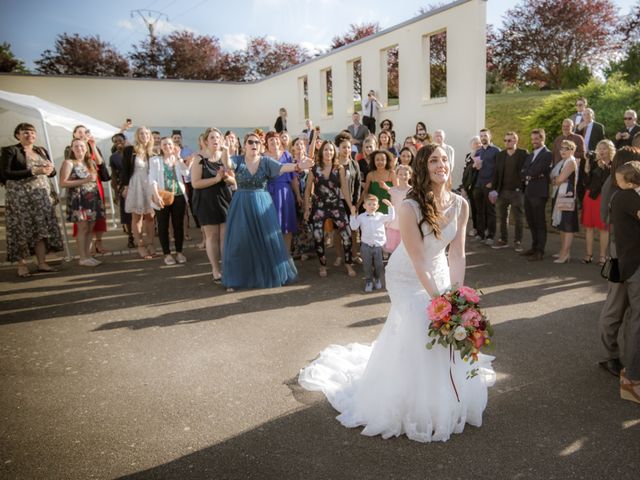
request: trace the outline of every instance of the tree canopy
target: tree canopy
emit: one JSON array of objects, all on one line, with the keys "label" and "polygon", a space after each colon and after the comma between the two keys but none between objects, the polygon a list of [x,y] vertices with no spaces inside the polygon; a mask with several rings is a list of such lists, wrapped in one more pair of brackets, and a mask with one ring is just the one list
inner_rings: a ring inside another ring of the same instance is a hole
[{"label": "tree canopy", "polygon": [[504,78],[514,81],[522,79],[550,88],[561,88],[566,74],[569,70],[586,66],[592,68],[602,66],[610,53],[618,46],[616,27],[618,23],[615,7],[610,0],[574,0],[570,2],[555,0],[525,0],[505,13],[503,26],[500,28],[494,48],[494,54]]},{"label": "tree canopy", "polygon": [[66,75],[111,76],[128,76],[130,71],[128,60],[118,52],[108,43],[100,40],[99,36],[92,36],[82,37],[78,34],[71,35],[64,33],[57,36],[53,50],[48,49],[44,51],[36,62],[38,72],[43,74]]},{"label": "tree canopy", "polygon": [[0,72],[9,73],[29,73],[23,61],[15,57],[15,56],[11,50],[11,45],[6,42],[0,44]]}]

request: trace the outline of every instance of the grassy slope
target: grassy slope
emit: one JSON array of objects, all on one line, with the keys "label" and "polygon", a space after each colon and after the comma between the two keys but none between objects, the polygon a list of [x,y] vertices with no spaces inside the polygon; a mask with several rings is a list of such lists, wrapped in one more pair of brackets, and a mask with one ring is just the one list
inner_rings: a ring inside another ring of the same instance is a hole
[{"label": "grassy slope", "polygon": [[516,132],[520,138],[519,142],[519,146],[529,149],[530,147],[529,136],[525,118],[549,96],[554,94],[561,93],[558,91],[534,91],[530,92],[501,94],[490,94],[486,96],[486,125],[492,132],[494,143],[501,148],[503,147],[503,137],[506,132],[511,130]]}]

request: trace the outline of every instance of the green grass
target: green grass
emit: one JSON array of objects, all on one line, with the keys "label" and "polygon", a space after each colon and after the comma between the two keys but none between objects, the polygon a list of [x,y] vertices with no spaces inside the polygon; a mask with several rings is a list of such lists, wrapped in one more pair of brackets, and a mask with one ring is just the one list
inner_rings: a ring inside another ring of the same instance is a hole
[{"label": "green grass", "polygon": [[[491,130],[494,143],[501,148],[503,147],[503,136],[508,131],[515,131],[520,138],[519,143],[519,147],[530,149],[530,144],[528,128],[526,118],[532,111],[543,103],[545,99],[551,95],[562,93],[561,91],[531,91],[531,92],[496,94],[490,94],[486,96],[486,127]],[[568,116],[574,112],[566,112]],[[554,139],[551,139],[546,142],[548,143]]]}]

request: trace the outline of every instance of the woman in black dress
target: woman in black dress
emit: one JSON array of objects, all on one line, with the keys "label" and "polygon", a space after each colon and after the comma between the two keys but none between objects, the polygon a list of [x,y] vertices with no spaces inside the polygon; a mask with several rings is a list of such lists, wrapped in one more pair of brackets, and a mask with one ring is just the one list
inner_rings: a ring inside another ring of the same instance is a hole
[{"label": "woman in black dress", "polygon": [[220,268],[220,263],[223,253],[224,238],[227,213],[231,200],[231,191],[230,186],[235,184],[233,172],[226,170],[221,162],[223,135],[217,128],[210,128],[205,131],[206,145],[206,157],[201,155],[193,162],[191,171],[192,185],[194,189],[193,210],[204,231],[206,252],[212,267],[212,274],[214,283],[220,283],[222,275]]}]

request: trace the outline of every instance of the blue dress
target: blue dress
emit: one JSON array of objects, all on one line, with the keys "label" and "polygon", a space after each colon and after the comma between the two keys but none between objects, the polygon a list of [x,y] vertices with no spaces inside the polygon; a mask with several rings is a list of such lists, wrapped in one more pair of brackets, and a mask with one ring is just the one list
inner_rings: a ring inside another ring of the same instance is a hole
[{"label": "blue dress", "polygon": [[244,156],[233,156],[233,160],[238,190],[233,195],[227,218],[227,226],[224,243],[223,268],[222,284],[228,288],[269,288],[282,286],[295,280],[297,276],[297,270],[285,246],[276,211],[270,194],[266,189],[267,181],[279,175],[281,164],[268,157],[262,157],[255,175],[251,175],[245,163]]},{"label": "blue dress", "polygon": [[[295,177],[295,173],[291,172],[287,172],[269,180],[267,188],[272,197],[277,214],[280,226],[283,233],[293,233],[297,232],[296,200],[292,188],[292,182]],[[281,164],[294,163],[290,153],[285,151],[279,159]]]}]

